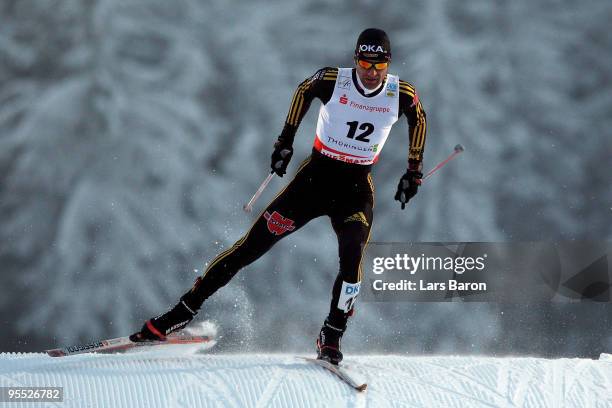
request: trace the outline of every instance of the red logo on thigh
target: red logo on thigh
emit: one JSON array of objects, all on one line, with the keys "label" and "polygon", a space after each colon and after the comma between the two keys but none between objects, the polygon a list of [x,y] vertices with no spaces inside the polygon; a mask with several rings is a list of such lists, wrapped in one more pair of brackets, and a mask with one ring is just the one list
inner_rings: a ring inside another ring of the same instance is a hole
[{"label": "red logo on thigh", "polygon": [[295,228],[294,224],[294,220],[284,217],[274,210],[271,215],[268,211],[264,212],[264,217],[267,221],[267,226],[269,231],[275,235],[281,235],[288,231],[293,231]]}]

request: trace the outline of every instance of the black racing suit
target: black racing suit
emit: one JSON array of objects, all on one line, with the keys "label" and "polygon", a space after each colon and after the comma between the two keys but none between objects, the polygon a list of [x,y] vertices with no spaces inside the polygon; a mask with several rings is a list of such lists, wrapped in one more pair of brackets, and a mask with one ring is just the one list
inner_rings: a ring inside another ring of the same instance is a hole
[{"label": "black racing suit", "polygon": [[[356,283],[362,280],[361,259],[369,238],[373,219],[374,189],[370,173],[372,166],[347,163],[324,156],[314,148],[312,155],[301,164],[294,179],[281,191],[259,216],[249,231],[230,248],[217,256],[210,264],[203,275],[181,299],[191,310],[198,310],[206,299],[227,283],[242,268],[258,259],[281,239],[296,231],[312,219],[324,215],[328,216],[338,239],[340,268],[333,287],[328,322],[335,327],[345,330],[348,317],[352,314],[352,303],[346,311],[337,307],[343,282]],[[294,96],[283,131],[279,138],[280,142],[290,146],[300,122],[315,97],[327,104],[333,92],[337,73],[336,68],[324,68],[300,84]],[[425,137],[425,116],[413,86],[400,80],[400,111],[408,117],[410,137],[409,166],[418,166],[421,160]],[[356,87],[360,89],[355,77],[353,69],[353,80]]]}]

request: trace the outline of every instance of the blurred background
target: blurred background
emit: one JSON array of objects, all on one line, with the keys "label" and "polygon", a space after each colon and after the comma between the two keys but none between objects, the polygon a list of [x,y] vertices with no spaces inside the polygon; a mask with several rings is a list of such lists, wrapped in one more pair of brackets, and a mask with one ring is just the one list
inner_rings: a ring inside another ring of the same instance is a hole
[{"label": "blurred background", "polygon": [[[325,1],[70,0],[26,1],[4,0],[0,8],[0,351],[38,351],[57,346],[131,334],[148,318],[173,306],[213,257],[239,239],[265,204],[286,184],[312,146],[319,101],[314,102],[299,131],[288,177],[273,180],[251,216],[241,210],[268,172],[272,144],[282,128],[294,89],[322,66],[351,66],[356,37],[365,27],[383,27],[391,38],[393,53],[391,72],[416,85],[429,118],[424,167],[429,170],[461,142],[467,151],[432,178],[403,212],[392,196],[406,165],[408,136],[404,117],[394,128],[373,174],[377,192],[373,242],[443,241],[487,241],[612,240],[611,162],[612,158],[612,33],[612,3],[606,0],[566,1],[389,1],[353,0]],[[612,350],[611,304],[379,303],[360,302],[344,339],[346,353],[474,354],[596,357]],[[207,301],[198,319],[216,321],[223,337],[217,351],[314,352],[314,339],[328,310],[331,287],[338,268],[336,239],[328,219],[320,218],[283,241]]]}]

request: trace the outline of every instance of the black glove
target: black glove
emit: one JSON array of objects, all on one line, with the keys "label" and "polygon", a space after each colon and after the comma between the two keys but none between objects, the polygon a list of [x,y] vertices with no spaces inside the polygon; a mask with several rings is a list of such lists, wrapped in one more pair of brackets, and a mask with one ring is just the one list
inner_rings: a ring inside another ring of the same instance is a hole
[{"label": "black glove", "polygon": [[293,153],[293,147],[289,144],[284,143],[280,140],[274,144],[274,150],[271,156],[271,170],[275,173],[280,177],[284,175]]},{"label": "black glove", "polygon": [[417,194],[418,188],[421,182],[423,175],[419,170],[414,170],[408,169],[404,175],[401,178],[398,185],[397,191],[395,195],[395,200],[400,201],[402,210],[404,209],[407,202],[413,197]]}]

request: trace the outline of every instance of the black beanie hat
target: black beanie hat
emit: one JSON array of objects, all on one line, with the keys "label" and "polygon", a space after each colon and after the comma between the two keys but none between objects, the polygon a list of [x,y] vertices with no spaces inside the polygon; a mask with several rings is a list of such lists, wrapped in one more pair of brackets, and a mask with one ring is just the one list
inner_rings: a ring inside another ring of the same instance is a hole
[{"label": "black beanie hat", "polygon": [[357,41],[355,52],[355,57],[362,59],[376,61],[390,61],[391,57],[391,50],[389,38],[383,30],[375,28],[368,28],[361,33]]}]

